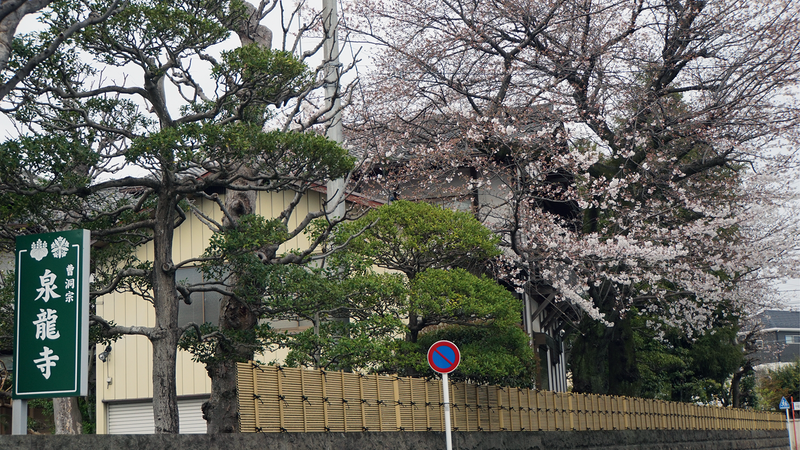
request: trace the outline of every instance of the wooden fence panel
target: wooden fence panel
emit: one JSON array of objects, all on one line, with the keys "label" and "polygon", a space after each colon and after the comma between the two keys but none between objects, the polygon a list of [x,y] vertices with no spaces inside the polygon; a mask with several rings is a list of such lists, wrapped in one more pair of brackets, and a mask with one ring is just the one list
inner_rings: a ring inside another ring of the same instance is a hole
[{"label": "wooden fence panel", "polygon": [[[242,363],[238,368],[240,431],[245,432],[340,432],[443,431],[444,413],[441,381],[402,377],[319,371]],[[451,425],[459,431],[481,431],[669,429],[716,430],[741,429],[786,429],[780,413],[748,411],[655,400],[522,389],[460,383],[450,383]]]},{"label": "wooden fence panel", "polygon": [[599,430],[610,430],[609,415],[609,406],[606,397],[603,395],[597,395],[598,408],[596,414],[598,415],[599,423]]}]

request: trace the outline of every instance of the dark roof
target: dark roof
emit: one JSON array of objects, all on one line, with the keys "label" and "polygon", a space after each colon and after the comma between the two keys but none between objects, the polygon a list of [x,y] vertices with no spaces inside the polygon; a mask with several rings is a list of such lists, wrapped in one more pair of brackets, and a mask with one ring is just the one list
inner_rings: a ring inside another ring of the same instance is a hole
[{"label": "dark roof", "polygon": [[800,328],[800,311],[767,310],[758,315],[758,316],[764,327],[768,329],[773,328],[791,328],[795,329]]}]

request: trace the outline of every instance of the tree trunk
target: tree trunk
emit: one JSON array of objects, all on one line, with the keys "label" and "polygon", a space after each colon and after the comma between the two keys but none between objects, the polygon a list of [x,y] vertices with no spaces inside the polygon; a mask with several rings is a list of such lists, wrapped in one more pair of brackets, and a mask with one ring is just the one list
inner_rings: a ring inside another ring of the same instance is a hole
[{"label": "tree trunk", "polygon": [[605,325],[601,324],[590,318],[584,317],[578,327],[579,333],[574,342],[571,352],[570,364],[574,392],[585,393],[608,394],[608,346],[610,331]]},{"label": "tree trunk", "polygon": [[149,337],[153,348],[153,405],[155,433],[179,434],[179,423],[177,403],[176,376],[176,362],[178,341],[180,336],[178,325],[178,298],[175,286],[175,269],[172,259],[172,248],[174,231],[176,196],[165,188],[166,192],[161,194],[156,209],[154,236],[153,292],[156,323],[155,328]]},{"label": "tree trunk", "polygon": [[207,434],[232,433],[239,431],[238,423],[236,361],[227,359],[207,369],[212,380],[211,397],[202,405],[203,417],[207,422]]},{"label": "tree trunk", "polygon": [[55,429],[56,434],[69,434],[73,435],[82,433],[82,419],[78,404],[77,397],[53,398]]},{"label": "tree trunk", "polygon": [[176,361],[178,341],[177,334],[174,330],[161,329],[154,332],[155,336],[151,338],[153,349],[153,396],[154,430],[156,434],[179,434],[179,420],[177,402],[176,379]]},{"label": "tree trunk", "polygon": [[639,396],[641,382],[636,357],[636,351],[633,333],[630,320],[625,318],[616,321],[612,329],[608,349],[608,394],[620,396]]},{"label": "tree trunk", "polygon": [[741,408],[741,397],[740,386],[741,380],[744,374],[744,371],[738,371],[733,374],[730,391],[731,395],[731,402],[733,408]]},{"label": "tree trunk", "polygon": [[732,377],[731,386],[730,390],[732,407],[735,408],[741,408],[741,381],[744,376],[748,374],[753,370],[751,361],[747,361],[745,365],[735,372]]},{"label": "tree trunk", "polygon": [[[207,424],[207,433],[212,434],[238,432],[236,370],[236,362],[251,360],[253,356],[252,346],[248,346],[246,342],[233,343],[222,339],[217,341],[215,352],[220,357],[214,362],[207,364],[206,368],[212,382],[211,397],[203,405],[203,414]],[[247,339],[251,337],[255,342],[255,335],[249,335],[242,332],[253,331],[257,322],[257,318],[249,307],[238,300],[230,297],[226,297],[221,301],[219,330],[224,333],[228,331],[238,331],[237,339]],[[223,220],[223,226],[227,228],[235,227],[241,217],[255,212],[256,195],[254,191],[231,191],[227,195],[225,207],[233,221]],[[232,276],[229,281],[232,285],[236,285],[236,278]]]}]

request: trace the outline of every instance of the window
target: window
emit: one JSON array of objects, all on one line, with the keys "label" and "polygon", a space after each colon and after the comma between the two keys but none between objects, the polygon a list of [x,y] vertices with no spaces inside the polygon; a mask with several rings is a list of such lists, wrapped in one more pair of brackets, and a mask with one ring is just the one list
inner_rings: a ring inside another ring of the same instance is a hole
[{"label": "window", "polygon": [[787,335],[786,338],[786,344],[800,344],[800,335]]},{"label": "window", "polygon": [[[179,311],[178,318],[179,326],[185,325],[191,322],[198,324],[209,322],[215,325],[219,324],[220,304],[223,295],[216,292],[197,292],[192,295],[192,305],[185,304],[181,298],[179,302]],[[177,270],[176,275],[177,282],[186,286],[203,282],[203,275],[197,268],[183,268]]]}]

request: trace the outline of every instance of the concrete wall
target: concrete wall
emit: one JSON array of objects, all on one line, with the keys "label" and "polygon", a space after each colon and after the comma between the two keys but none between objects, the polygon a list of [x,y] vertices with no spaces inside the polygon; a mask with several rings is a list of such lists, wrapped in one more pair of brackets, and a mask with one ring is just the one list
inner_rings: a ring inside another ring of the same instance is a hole
[{"label": "concrete wall", "polygon": [[[233,448],[240,450],[260,449],[281,450],[339,450],[356,449],[363,450],[380,449],[439,450],[445,447],[444,433],[410,432],[391,433],[300,433],[209,435],[134,435],[112,436],[91,435],[77,436],[0,436],[0,449],[31,450],[152,450],[159,449],[182,450],[225,450]],[[563,450],[572,449],[593,450],[725,450],[729,449],[788,450],[788,436],[785,430],[767,431],[627,431],[538,432],[479,432],[469,433],[457,432],[453,434],[453,448],[459,450]]]}]

